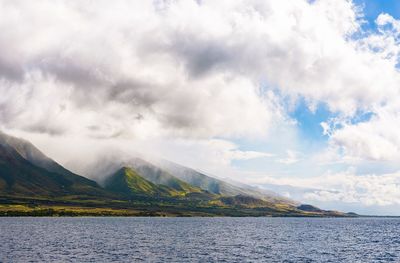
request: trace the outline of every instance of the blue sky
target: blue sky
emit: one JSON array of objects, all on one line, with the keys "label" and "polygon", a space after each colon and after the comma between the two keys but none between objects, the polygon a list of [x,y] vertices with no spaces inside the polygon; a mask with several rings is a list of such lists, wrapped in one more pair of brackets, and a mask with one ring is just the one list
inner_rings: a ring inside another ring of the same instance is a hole
[{"label": "blue sky", "polygon": [[378,17],[379,14],[383,13],[387,13],[391,14],[394,18],[398,19],[400,16],[400,2],[396,0],[355,0],[354,3],[356,4],[364,7],[363,12],[365,19],[369,21],[370,24],[373,24],[374,20]]}]

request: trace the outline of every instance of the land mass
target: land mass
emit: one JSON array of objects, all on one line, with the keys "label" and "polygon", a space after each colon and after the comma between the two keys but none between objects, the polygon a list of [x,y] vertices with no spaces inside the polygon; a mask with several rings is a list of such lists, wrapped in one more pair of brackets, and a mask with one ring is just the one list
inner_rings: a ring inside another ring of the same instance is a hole
[{"label": "land mass", "polygon": [[155,164],[136,158],[126,161],[114,160],[107,165],[108,169],[98,178],[106,178],[99,183],[71,172],[44,154],[28,141],[0,133],[0,216],[249,216],[314,217],[353,217],[357,214],[323,210],[313,206],[299,203],[270,192],[266,192],[249,186],[232,184],[206,175],[189,168],[166,162]]}]

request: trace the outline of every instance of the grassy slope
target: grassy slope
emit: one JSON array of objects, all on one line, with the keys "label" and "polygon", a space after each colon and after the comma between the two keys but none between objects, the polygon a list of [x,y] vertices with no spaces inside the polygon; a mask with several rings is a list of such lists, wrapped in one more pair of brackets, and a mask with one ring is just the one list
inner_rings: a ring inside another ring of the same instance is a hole
[{"label": "grassy slope", "polygon": [[147,195],[152,196],[169,195],[163,188],[148,181],[143,178],[133,170],[126,167],[124,167],[119,170],[116,173],[106,180],[105,184],[105,188],[110,191],[126,195]]},{"label": "grassy slope", "polygon": [[148,162],[141,159],[136,158],[131,165],[132,169],[133,169],[144,178],[149,181],[155,184],[160,185],[164,185],[175,190],[179,192],[186,193],[198,193],[205,192],[200,188],[192,185],[186,182],[179,179],[171,174]]},{"label": "grassy slope", "polygon": [[49,172],[56,173],[65,177],[69,180],[75,183],[88,185],[94,187],[98,187],[97,183],[82,176],[77,175],[66,169],[55,161],[48,157],[37,148],[33,144],[28,141],[5,134],[0,131],[0,143],[4,145],[8,145],[12,149],[18,153],[21,157],[32,164],[36,166],[44,169]]},{"label": "grassy slope", "polygon": [[[167,186],[162,184],[156,184],[142,177],[143,176],[136,171],[128,167],[124,167],[119,170],[113,175],[108,178],[105,183],[105,189],[116,193],[120,193],[125,195],[134,196],[138,195],[140,196],[163,197],[188,197],[192,196],[195,198],[201,195],[208,195],[203,191],[199,188],[193,187],[186,183],[177,179],[175,179],[171,176],[166,179],[171,183]],[[173,187],[169,186],[170,185],[175,186]],[[161,176],[160,174],[157,176]]]},{"label": "grassy slope", "polygon": [[[97,185],[97,183],[81,176],[75,175],[42,154],[32,145],[18,139],[0,133],[0,194],[26,195],[29,196],[44,196],[42,195],[52,196],[74,194],[103,196],[107,196],[107,193]],[[54,169],[47,169],[41,166],[36,165],[34,161],[27,160],[36,158],[31,157],[37,153],[38,158],[52,164]],[[60,173],[56,172],[56,168],[60,170]]]},{"label": "grassy slope", "polygon": [[295,201],[279,196],[275,193],[270,192],[265,190],[261,190],[247,185],[239,185],[236,183],[228,182],[218,179],[209,176],[190,168],[173,163],[168,161],[163,160],[159,160],[154,162],[164,170],[172,174],[176,177],[188,183],[193,186],[198,187],[207,191],[218,195],[229,196],[245,195],[254,197],[258,199],[262,199],[269,202],[294,205],[298,204]]},{"label": "grassy slope", "polygon": [[6,200],[0,197],[0,216],[234,216],[238,217],[249,216],[257,217],[262,216],[301,217],[299,216],[314,217],[340,217],[348,215],[334,212],[324,213],[305,212],[294,209],[281,208],[261,207],[248,208],[250,207],[223,206],[206,202],[207,203],[191,202],[160,202],[160,200],[147,200],[123,201],[76,200],[50,199],[27,199],[23,197],[17,200]]}]

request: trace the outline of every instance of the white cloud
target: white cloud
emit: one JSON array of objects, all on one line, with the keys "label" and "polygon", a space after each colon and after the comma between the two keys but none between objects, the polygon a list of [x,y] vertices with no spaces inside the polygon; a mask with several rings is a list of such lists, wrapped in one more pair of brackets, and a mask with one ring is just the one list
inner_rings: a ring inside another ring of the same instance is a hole
[{"label": "white cloud", "polygon": [[377,175],[357,175],[344,173],[342,174],[335,174],[316,179],[317,183],[313,184],[325,190],[319,190],[305,194],[303,199],[311,201],[330,202],[358,203],[362,205],[369,206],[376,205],[381,206],[396,205],[400,205],[400,173]]},{"label": "white cloud", "polygon": [[273,185],[277,185],[277,190],[280,186],[284,191],[287,191],[303,202],[324,204],[336,202],[338,208],[344,204],[354,203],[361,207],[376,206],[385,206],[400,205],[400,172],[384,174],[368,174],[356,175],[354,169],[348,169],[347,171],[335,173],[326,173],[319,176],[304,178],[298,178],[282,177],[278,178],[270,176],[258,180],[258,184],[268,184],[270,189],[274,189]]},{"label": "white cloud", "polygon": [[[379,100],[370,105],[371,118],[355,122],[350,118],[343,117],[338,119],[333,119],[328,122],[322,123],[324,133],[330,136],[330,157],[337,160],[354,163],[365,161],[392,162],[400,161],[400,140],[398,137],[400,130],[400,97],[397,93],[392,96],[379,104]],[[387,76],[390,80],[400,84],[397,78],[398,72],[395,66],[398,62],[399,58],[399,50],[400,22],[387,14],[380,14],[376,21],[378,26],[379,32],[360,41],[361,46],[366,49],[375,51],[375,55],[381,56],[381,59],[393,64],[394,76]],[[382,84],[380,87],[382,94],[388,94],[388,87]]]},{"label": "white cloud", "polygon": [[[289,2],[248,0],[236,1],[120,1],[116,4],[105,1],[71,3],[66,1],[41,1],[33,3],[24,1],[2,2],[0,8],[3,15],[0,19],[0,45],[4,51],[0,57],[0,69],[3,99],[1,120],[4,126],[36,132],[85,134],[96,137],[126,136],[131,137],[170,135],[180,137],[247,136],[262,135],[281,115],[279,103],[262,93],[260,83],[265,82],[278,87],[282,93],[291,96],[305,96],[312,106],[312,101],[325,101],[332,110],[338,110],[351,115],[358,109],[367,109],[398,95],[397,85],[399,78],[392,61],[362,47],[361,42],[350,38],[361,27],[357,8],[348,0],[313,1],[298,0]],[[378,21],[382,25],[394,22],[382,16]],[[20,89],[21,97],[9,89]],[[23,105],[31,105],[33,112]]]},{"label": "white cloud", "polygon": [[291,150],[288,150],[286,151],[287,155],[285,158],[279,159],[276,161],[283,164],[292,164],[296,163],[300,161],[300,156],[299,156],[301,153]]},{"label": "white cloud", "polygon": [[353,125],[346,125],[341,129],[334,132],[331,137],[331,142],[334,147],[340,147],[343,153],[342,158],[355,161],[358,160],[386,161],[393,161],[400,160],[400,139],[398,135],[400,131],[400,117],[398,114],[386,113],[381,113],[377,116],[373,117],[370,121],[360,123]]},{"label": "white cloud", "polygon": [[[224,52],[233,52],[218,41],[235,37],[225,33],[233,30],[230,24],[236,15],[245,19],[245,14],[232,12],[226,17],[219,18],[225,7],[209,3],[203,7],[195,2],[179,1],[175,2],[127,1],[112,4],[106,1],[79,3],[40,1],[34,4],[21,1],[10,3],[1,3],[0,8],[3,15],[0,19],[0,27],[3,33],[0,42],[5,51],[0,57],[1,91],[4,95],[1,102],[2,113],[0,117],[4,126],[35,132],[77,134],[99,137],[127,136],[132,138],[168,135],[180,137],[202,137],[251,135],[264,134],[270,123],[279,117],[279,111],[269,95],[260,93],[260,86],[256,79],[230,70],[219,70],[216,64]],[[246,27],[246,21],[239,22],[240,28]],[[234,57],[235,53],[229,53],[227,57]]]}]

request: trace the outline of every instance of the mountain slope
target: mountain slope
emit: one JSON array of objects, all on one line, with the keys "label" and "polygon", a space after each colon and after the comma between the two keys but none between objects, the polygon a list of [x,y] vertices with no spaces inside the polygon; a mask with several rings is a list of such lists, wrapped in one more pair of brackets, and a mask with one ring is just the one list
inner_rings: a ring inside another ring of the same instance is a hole
[{"label": "mountain slope", "polygon": [[120,194],[133,196],[137,195],[153,197],[175,197],[184,196],[188,193],[184,190],[177,190],[162,184],[156,184],[144,178],[136,171],[131,168],[127,167],[123,167],[117,171],[106,180],[104,185],[107,190]]},{"label": "mountain slope", "polygon": [[67,194],[72,185],[72,183],[61,176],[47,171],[28,162],[13,149],[6,145],[0,144],[0,187],[1,193],[9,195],[50,195]]},{"label": "mountain slope", "polygon": [[124,166],[133,168],[142,175],[146,179],[156,184],[164,184],[170,187],[180,190],[188,185],[192,187],[200,189],[211,194],[227,196],[234,196],[239,195],[252,197],[262,199],[266,201],[284,204],[299,205],[297,202],[281,196],[271,191],[250,186],[234,182],[227,182],[207,175],[190,168],[173,163],[165,160],[151,158],[151,162],[138,158],[130,158],[125,154],[121,152],[115,153],[110,152],[101,156],[93,163],[86,165],[82,172],[92,178],[98,178],[99,182],[104,182],[104,178],[119,168]]},{"label": "mountain slope", "polygon": [[128,167],[134,170],[142,177],[154,184],[167,186],[177,192],[181,193],[181,195],[186,195],[191,194],[205,197],[213,194],[205,190],[201,189],[200,187],[194,186],[178,178],[159,167],[156,166],[151,163],[139,158],[124,159],[119,156],[103,156],[94,164],[90,165],[86,168],[88,176],[97,177],[103,187],[109,176],[113,174],[122,167]]},{"label": "mountain slope", "polygon": [[127,167],[123,167],[115,173],[108,178],[105,182],[105,189],[118,193],[128,195],[152,195],[150,196],[159,195],[164,195],[164,191],[159,187],[151,182],[148,181],[143,178],[133,170]]},{"label": "mountain slope", "polygon": [[189,193],[199,193],[204,191],[201,188],[193,186],[190,184],[177,178],[171,174],[148,162],[138,158],[136,158],[129,162],[131,167],[132,167],[144,178],[155,184],[159,184],[167,186],[177,191]]},{"label": "mountain slope", "polygon": [[11,147],[17,152],[26,160],[39,167],[46,169],[47,171],[56,173],[62,175],[67,176],[69,180],[78,183],[90,185],[94,187],[98,187],[97,183],[84,177],[75,174],[66,169],[62,166],[47,156],[38,149],[31,143],[23,139],[17,138],[6,134],[0,131],[0,144],[5,144]]},{"label": "mountain slope", "polygon": [[[176,177],[163,169],[140,159],[130,162],[133,167],[123,167],[106,180],[105,189],[100,187],[95,182],[71,172],[46,156],[30,143],[4,134],[0,134],[0,215],[117,215],[196,215],[209,216],[213,215],[248,216],[347,216],[342,213],[331,211],[325,211],[309,205],[296,206],[286,203],[271,201],[240,193],[249,191],[246,187],[236,186],[202,174],[188,168],[181,169],[176,173],[180,175],[182,171],[190,171],[192,178],[182,177],[196,182],[199,186],[213,190],[217,194],[213,194]],[[109,169],[115,162],[111,165],[107,164]],[[129,200],[124,197],[129,196]],[[215,188],[211,187],[214,183]]]},{"label": "mountain slope", "polygon": [[219,179],[214,178],[197,171],[193,169],[176,164],[168,161],[163,160],[159,160],[154,162],[163,169],[172,174],[176,177],[192,185],[203,189],[208,191],[212,193],[227,196],[250,196],[256,198],[262,199],[266,201],[286,204],[297,205],[295,201],[285,198],[271,191],[267,191],[246,185],[237,183],[229,183]]},{"label": "mountain slope", "polygon": [[70,172],[43,154],[35,147],[27,141],[10,136],[0,132],[0,186],[1,194],[14,195],[69,195],[73,194],[96,195],[101,195],[105,194],[103,189],[98,186],[96,182]]}]

